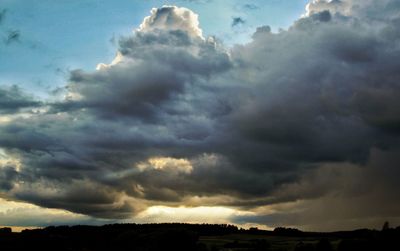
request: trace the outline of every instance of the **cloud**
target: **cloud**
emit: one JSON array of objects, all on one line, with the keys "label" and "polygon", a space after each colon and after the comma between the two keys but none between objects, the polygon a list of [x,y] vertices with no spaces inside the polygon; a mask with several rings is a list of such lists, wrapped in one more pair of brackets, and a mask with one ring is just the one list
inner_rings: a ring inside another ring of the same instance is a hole
[{"label": "cloud", "polygon": [[14,167],[10,166],[3,166],[2,164],[1,168],[0,181],[0,190],[10,190],[13,186],[16,178],[18,174]]},{"label": "cloud", "polygon": [[1,204],[0,211],[0,221],[2,226],[21,227],[24,229],[24,227],[42,227],[58,225],[73,225],[82,224],[99,225],[111,223],[110,221],[92,218],[84,215],[75,214],[64,210],[49,209],[43,208],[30,204],[19,202],[13,202],[1,199],[0,200]]},{"label": "cloud", "polygon": [[164,6],[161,8],[153,8],[151,11],[151,15],[145,18],[137,31],[144,32],[153,31],[158,29],[161,30],[176,30],[185,31],[189,36],[198,37],[202,37],[202,31],[199,27],[198,15],[188,9],[182,7],[170,6]]},{"label": "cloud", "polygon": [[[30,202],[43,207],[48,208],[64,209],[75,213],[87,215],[98,218],[123,219],[132,217],[140,206],[138,207],[134,207],[134,201],[127,198],[122,194],[110,187],[97,185],[87,180],[75,180],[70,184],[63,184],[62,182],[42,183],[35,183],[24,186],[15,187],[13,190],[17,199]],[[64,187],[68,188],[67,190],[61,189]],[[32,191],[33,188],[37,191]]]},{"label": "cloud", "polygon": [[8,45],[12,43],[17,42],[19,41],[20,37],[21,36],[19,31],[17,30],[12,30],[7,33],[7,36],[5,40],[5,44]]},{"label": "cloud", "polygon": [[174,207],[174,208],[162,206],[155,206],[149,208],[141,213],[137,216],[137,220],[147,222],[152,222],[156,223],[161,222],[181,222],[198,223],[200,224],[209,221],[213,222],[216,224],[230,224],[230,218],[240,215],[246,215],[250,213],[246,212],[242,212],[232,209],[221,207]]},{"label": "cloud", "polygon": [[22,91],[18,86],[14,85],[13,86],[7,87],[0,87],[0,114],[6,114],[15,113],[25,108],[31,108],[40,106],[41,103]]},{"label": "cloud", "polygon": [[244,4],[243,7],[244,9],[249,10],[254,10],[259,9],[259,6],[256,5],[251,3],[247,3],[249,4]]},{"label": "cloud", "polygon": [[398,183],[394,177],[398,176],[399,171],[397,167],[399,153],[398,149],[386,152],[372,148],[370,161],[364,166],[349,164],[326,164],[310,172],[305,173],[298,182],[286,185],[276,192],[275,197],[286,198],[287,202],[260,209],[257,214],[236,216],[231,219],[236,223],[249,222],[275,227],[284,225],[298,227],[307,230],[329,231],[333,229],[338,230],[352,230],[356,226],[360,228],[379,228],[384,218],[397,225],[400,219],[397,213],[400,207],[397,193],[392,193],[400,189]]},{"label": "cloud", "polygon": [[167,171],[171,172],[175,171],[179,172],[188,173],[192,172],[193,168],[191,164],[188,160],[184,159],[177,159],[169,157],[165,158],[166,157],[154,157],[156,158],[151,158],[146,162],[137,164],[138,169],[143,171],[150,168],[151,169],[161,170],[170,169]]},{"label": "cloud", "polygon": [[9,45],[16,42],[19,42],[21,35],[20,31],[15,29],[9,29],[7,30],[2,27],[3,24],[7,13],[9,11],[6,9],[0,9],[0,32],[3,33],[4,33],[3,38],[3,42],[5,45]]},{"label": "cloud", "polygon": [[306,15],[309,16],[313,14],[325,11],[329,11],[331,13],[336,14],[334,13],[350,14],[351,9],[354,5],[351,3],[357,1],[330,0],[312,0],[306,7]]},{"label": "cloud", "polygon": [[240,17],[234,17],[232,18],[232,22],[231,26],[234,27],[236,26],[245,24],[245,20]]},{"label": "cloud", "polygon": [[[351,198],[363,205],[379,203],[383,210],[352,209],[353,226],[361,226],[365,218],[380,221],[387,217],[397,218],[398,200],[394,200],[384,182],[395,176],[394,168],[399,160],[391,155],[398,150],[400,126],[398,103],[399,58],[400,52],[397,45],[400,35],[395,1],[373,2],[354,1],[310,2],[306,15],[298,20],[287,30],[273,33],[269,26],[258,27],[250,43],[226,48],[215,37],[203,38],[196,14],[187,9],[170,6],[154,9],[133,34],[120,39],[117,57],[111,64],[100,64],[97,71],[72,70],[64,91],[65,99],[46,103],[46,109],[26,116],[13,117],[8,123],[0,124],[0,147],[4,149],[4,158],[18,160],[20,168],[7,169],[9,174],[0,177],[3,191],[8,197],[51,208],[59,208],[100,218],[121,219],[131,218],[155,206],[218,206],[250,211],[256,214],[242,218],[233,218],[237,223],[243,220],[271,225],[278,224],[305,226],[306,222],[299,220],[308,211],[319,212],[324,202],[337,203],[345,210]],[[0,110],[22,113],[31,99],[19,91],[8,90]],[[359,191],[339,188],[350,181],[359,183]],[[329,212],[318,217],[333,221],[339,216]],[[371,191],[365,192],[378,174],[381,180]],[[310,229],[318,227],[317,221],[310,221]],[[298,205],[302,212],[293,212],[293,204]],[[393,192],[399,187],[392,185]]]}]

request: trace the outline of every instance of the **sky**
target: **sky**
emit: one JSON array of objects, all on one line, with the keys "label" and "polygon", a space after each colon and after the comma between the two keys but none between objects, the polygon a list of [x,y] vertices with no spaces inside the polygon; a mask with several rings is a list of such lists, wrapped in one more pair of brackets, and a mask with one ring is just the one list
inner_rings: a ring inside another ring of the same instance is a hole
[{"label": "sky", "polygon": [[[5,85],[11,83],[15,83],[43,98],[48,96],[55,88],[64,86],[70,70],[78,68],[88,70],[93,70],[99,62],[111,61],[115,55],[118,45],[118,37],[128,35],[139,26],[145,16],[149,15],[150,8],[171,5],[183,6],[194,10],[198,13],[202,28],[206,36],[215,35],[229,45],[248,41],[257,27],[267,23],[275,29],[287,27],[304,12],[305,0],[294,1],[288,0],[250,1],[245,2],[235,0],[209,1],[205,0],[193,1],[120,0],[116,1],[94,0],[33,0],[29,1],[19,0],[2,0],[0,5],[4,18],[0,33],[3,43],[0,48],[0,72],[2,76],[0,84]],[[232,27],[234,18],[243,21]],[[17,35],[14,39],[7,41],[10,34]]]},{"label": "sky", "polygon": [[400,108],[400,24],[400,0],[298,0],[238,1],[194,0],[167,1],[145,0],[95,1],[2,0],[0,4],[0,225],[20,228],[53,225],[162,222],[227,223],[245,227],[255,226],[266,229],[282,226],[315,231],[329,231],[362,228],[380,228],[386,220],[393,225],[400,225]]}]

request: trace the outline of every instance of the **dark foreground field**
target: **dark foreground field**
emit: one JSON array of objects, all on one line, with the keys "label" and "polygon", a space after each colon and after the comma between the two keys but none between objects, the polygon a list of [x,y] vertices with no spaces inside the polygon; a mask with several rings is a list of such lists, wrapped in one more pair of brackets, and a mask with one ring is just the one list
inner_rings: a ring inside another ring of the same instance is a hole
[{"label": "dark foreground field", "polygon": [[400,226],[394,229],[386,228],[382,231],[370,230],[360,230],[341,232],[323,233],[303,232],[294,229],[278,228],[273,231],[266,231],[255,229],[245,230],[229,225],[214,225],[204,224],[200,225],[186,224],[147,224],[143,225],[133,224],[117,224],[98,227],[94,226],[72,226],[48,227],[43,229],[25,230],[20,233],[13,233],[7,228],[0,229],[0,250],[39,250],[72,251],[76,250],[89,251],[116,251],[120,250],[143,251],[159,251],[163,250],[186,251],[207,251],[230,250],[241,251],[250,250],[255,251],[264,250],[299,251],[303,250],[320,251],[337,250],[342,251],[375,250],[380,251],[391,250],[396,251],[400,250]]}]

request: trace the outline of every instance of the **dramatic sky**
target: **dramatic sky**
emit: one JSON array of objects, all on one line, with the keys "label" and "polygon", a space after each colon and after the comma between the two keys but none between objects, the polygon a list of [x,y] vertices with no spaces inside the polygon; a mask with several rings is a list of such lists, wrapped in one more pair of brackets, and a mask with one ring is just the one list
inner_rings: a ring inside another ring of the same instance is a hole
[{"label": "dramatic sky", "polygon": [[0,225],[26,227],[66,224],[102,224],[114,222],[191,222],[230,223],[246,227],[257,226],[267,229],[282,226],[325,231],[361,228],[380,228],[385,220],[400,226],[400,0],[231,0],[182,0],[172,1],[138,0],[102,1],[94,0],[0,0]]}]

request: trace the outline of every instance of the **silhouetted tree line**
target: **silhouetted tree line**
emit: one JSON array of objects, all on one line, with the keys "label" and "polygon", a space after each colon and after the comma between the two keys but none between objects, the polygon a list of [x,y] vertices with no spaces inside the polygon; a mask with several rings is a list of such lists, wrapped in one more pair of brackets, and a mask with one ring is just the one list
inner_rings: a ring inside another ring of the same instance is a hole
[{"label": "silhouetted tree line", "polygon": [[307,235],[307,233],[294,228],[289,228],[279,227],[274,229],[273,234],[279,236],[291,236],[298,237]]},{"label": "silhouetted tree line", "polygon": [[[117,224],[101,226],[62,226],[31,230],[25,230],[20,233],[13,233],[10,228],[0,228],[0,250],[9,251],[29,250],[88,251],[122,250],[141,251],[160,251],[164,250],[185,251],[220,251],[233,250],[264,251],[273,250],[271,243],[264,239],[260,239],[259,236],[286,236],[300,239],[296,246],[288,251],[356,251],[361,250],[365,251],[374,250],[379,251],[400,250],[400,227],[394,228],[385,227],[382,231],[370,230],[360,230],[344,232],[324,233],[311,233],[289,228],[278,228],[273,231],[265,231],[254,228],[247,230],[231,225],[196,224],[175,224]],[[241,234],[254,236],[254,240],[246,241],[235,240],[218,246],[209,246],[199,241],[199,236],[215,236],[219,239],[232,234],[237,236]],[[311,236],[318,242],[309,241]],[[331,244],[332,240],[335,240],[335,245]]]},{"label": "silhouetted tree line", "polygon": [[334,248],[330,241],[326,238],[323,238],[315,244],[311,243],[305,243],[301,241],[295,247],[294,251],[332,251],[336,250],[339,251],[396,251],[400,250],[400,226],[396,228],[390,228],[387,222],[383,225],[382,231],[363,229],[352,231],[347,231],[327,233],[319,233],[320,236],[325,236],[332,239],[338,239],[340,240],[337,248]]},{"label": "silhouetted tree line", "polygon": [[148,251],[171,250],[178,251],[199,250],[198,243],[198,237],[209,235],[215,236],[236,233],[240,231],[236,226],[223,224],[222,225],[202,224],[180,224],[117,224],[101,226],[60,226],[56,227],[52,226],[42,229],[24,230],[20,233],[11,233],[11,229],[4,229],[0,230],[0,250],[26,250],[26,248],[37,250],[83,250],[87,251],[92,250],[125,250]]}]

